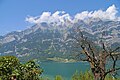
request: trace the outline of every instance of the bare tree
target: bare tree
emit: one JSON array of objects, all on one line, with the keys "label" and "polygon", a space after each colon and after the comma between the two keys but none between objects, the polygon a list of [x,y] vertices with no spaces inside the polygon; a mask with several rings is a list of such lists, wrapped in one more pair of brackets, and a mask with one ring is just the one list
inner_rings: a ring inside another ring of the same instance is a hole
[{"label": "bare tree", "polygon": [[[116,73],[117,70],[120,70],[120,65],[119,67],[115,66],[117,65],[118,57],[120,54],[118,50],[120,50],[120,47],[115,48],[114,50],[110,49],[109,50],[103,41],[101,44],[100,50],[98,47],[97,49],[98,44],[97,44],[94,42],[93,42],[83,35],[83,32],[79,29],[77,28],[75,31],[76,35],[72,36],[72,38],[75,43],[74,42],[75,51],[79,51],[79,54],[76,56],[79,57],[80,60],[89,62],[90,63],[90,67],[94,76],[94,80],[105,80],[106,75]],[[113,65],[109,67],[110,68],[106,67],[106,66],[108,62],[109,59],[110,60],[109,62],[111,63],[108,63]]]}]

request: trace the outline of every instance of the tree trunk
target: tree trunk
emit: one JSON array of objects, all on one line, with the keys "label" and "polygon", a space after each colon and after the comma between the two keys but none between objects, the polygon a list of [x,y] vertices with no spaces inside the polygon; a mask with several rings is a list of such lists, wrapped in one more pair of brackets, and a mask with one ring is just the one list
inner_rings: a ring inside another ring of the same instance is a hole
[{"label": "tree trunk", "polygon": [[105,80],[105,77],[103,76],[99,79],[101,80]]},{"label": "tree trunk", "polygon": [[105,76],[103,75],[101,74],[103,73],[94,73],[94,80],[105,80]]},{"label": "tree trunk", "polygon": [[99,54],[99,58],[98,61],[94,62],[92,60],[90,64],[92,72],[94,75],[94,80],[105,80],[105,74],[104,76],[105,72],[106,68],[105,70],[106,59],[106,55],[103,51],[103,53]]},{"label": "tree trunk", "polygon": [[95,73],[94,77],[95,75],[95,79],[93,80],[100,80],[100,74],[99,73]]}]

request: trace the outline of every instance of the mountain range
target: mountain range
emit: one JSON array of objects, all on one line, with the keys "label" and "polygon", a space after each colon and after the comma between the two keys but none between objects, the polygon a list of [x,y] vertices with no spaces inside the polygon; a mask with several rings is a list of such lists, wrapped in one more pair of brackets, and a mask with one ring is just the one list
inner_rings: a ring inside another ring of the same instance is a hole
[{"label": "mountain range", "polygon": [[85,36],[86,36],[96,43],[99,44],[101,39],[103,39],[107,46],[113,47],[120,46],[120,21],[108,20],[102,20],[99,18],[89,18],[82,20],[78,20],[73,23],[73,22],[68,19],[64,19],[64,23],[60,22],[62,21],[48,23],[46,22],[42,22],[38,24],[36,24],[22,31],[14,31],[5,35],[6,36],[0,36],[0,45],[1,43],[0,50],[0,55],[14,55],[18,57],[22,60],[25,59],[25,60],[34,59],[38,59],[42,61],[46,61],[48,59],[46,58],[51,58],[58,57],[66,59],[71,59],[75,58],[72,56],[76,53],[73,53],[72,48],[73,43],[72,45],[73,40],[70,37],[69,39],[69,35],[73,35],[73,37],[75,33],[74,29],[76,28],[80,28]]}]

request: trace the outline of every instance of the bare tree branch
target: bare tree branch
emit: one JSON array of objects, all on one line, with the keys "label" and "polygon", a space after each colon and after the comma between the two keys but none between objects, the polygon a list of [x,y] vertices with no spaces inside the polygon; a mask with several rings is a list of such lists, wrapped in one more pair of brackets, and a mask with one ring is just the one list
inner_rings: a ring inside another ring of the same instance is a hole
[{"label": "bare tree branch", "polygon": [[120,47],[117,47],[117,48],[111,51],[110,53],[112,53],[120,49]]},{"label": "bare tree branch", "polygon": [[120,68],[114,68],[116,69],[111,69],[106,72],[105,75],[109,74],[110,73],[115,71],[120,70]]},{"label": "bare tree branch", "polygon": [[[112,53],[120,49],[120,47],[118,47],[115,49],[110,51],[109,48],[108,50],[104,42],[102,42],[102,46],[101,51],[96,51],[94,50],[98,48],[93,49],[93,46],[95,47],[96,46],[91,44],[96,44],[92,42],[93,41],[88,40],[88,38],[83,35],[82,31],[81,31],[78,27],[76,31],[77,33],[74,37],[70,37],[76,41],[77,47],[75,48],[79,49],[79,47],[82,49],[83,53],[80,52],[82,51],[78,51],[80,54],[79,54],[75,56],[79,56],[79,59],[83,61],[86,61],[90,63],[90,66],[95,78],[95,80],[97,79],[104,80],[106,75],[109,73],[114,72],[120,69],[120,68],[116,68],[116,66],[118,58],[117,55],[118,57],[117,53],[116,55]],[[106,72],[106,65],[105,67],[107,60],[108,59],[110,59],[108,58],[112,59],[113,63],[112,62],[112,67],[108,70]],[[84,56],[82,58],[81,54]],[[100,76],[95,76],[98,75]]]}]

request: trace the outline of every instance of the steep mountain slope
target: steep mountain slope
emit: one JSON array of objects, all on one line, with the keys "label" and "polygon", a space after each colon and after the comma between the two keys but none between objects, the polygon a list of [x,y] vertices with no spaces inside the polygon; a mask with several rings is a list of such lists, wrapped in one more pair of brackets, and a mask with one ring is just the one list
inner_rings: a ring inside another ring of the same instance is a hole
[{"label": "steep mountain slope", "polygon": [[0,51],[1,55],[14,55],[20,57],[18,58],[22,58],[24,57],[27,59],[33,59],[38,58],[41,60],[47,60],[47,58],[59,57],[64,58],[70,59],[73,58],[72,43],[72,39],[67,36],[72,35],[76,34],[75,33],[74,30],[77,26],[78,27],[83,31],[84,35],[89,36],[87,37],[99,44],[102,38],[105,41],[108,46],[119,46],[120,44],[120,21],[113,21],[107,20],[105,21],[98,18],[88,18],[90,19],[83,20],[79,20],[74,23],[73,23],[67,19],[65,19],[64,23],[59,23],[59,24],[55,22],[53,23],[54,22],[49,23],[43,22],[39,24],[37,24],[23,31],[19,32],[16,31],[12,32],[0,37],[0,42],[1,46]]}]

